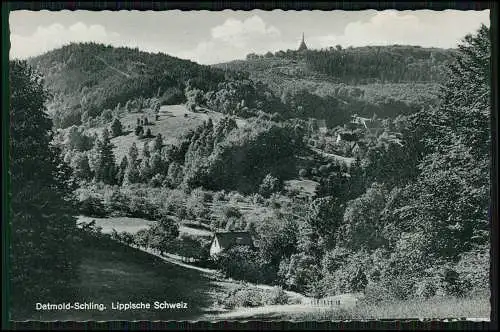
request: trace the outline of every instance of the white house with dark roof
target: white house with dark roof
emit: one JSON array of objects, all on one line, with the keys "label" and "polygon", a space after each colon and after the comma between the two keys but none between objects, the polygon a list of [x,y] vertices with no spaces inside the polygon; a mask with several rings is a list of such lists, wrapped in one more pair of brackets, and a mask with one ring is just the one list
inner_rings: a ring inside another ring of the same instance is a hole
[{"label": "white house with dark roof", "polygon": [[246,245],[247,246],[254,247],[253,240],[249,232],[216,232],[213,237],[210,248],[210,256],[216,255],[223,251],[235,246],[241,245],[242,246]]}]

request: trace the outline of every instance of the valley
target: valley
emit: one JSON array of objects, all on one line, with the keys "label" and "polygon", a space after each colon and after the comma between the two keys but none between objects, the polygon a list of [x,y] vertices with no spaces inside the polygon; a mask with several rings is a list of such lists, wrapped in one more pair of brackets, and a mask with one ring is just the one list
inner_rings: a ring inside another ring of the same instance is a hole
[{"label": "valley", "polygon": [[[12,63],[13,101],[13,163],[21,175],[14,177],[14,209],[26,208],[26,218],[17,212],[14,234],[18,251],[25,270],[40,274],[40,280],[52,280],[57,270],[66,289],[53,297],[97,303],[159,302],[188,303],[187,309],[171,310],[41,312],[16,305],[18,318],[89,320],[139,320],[356,319],[447,316],[486,317],[489,311],[489,133],[489,81],[481,76],[489,66],[489,29],[482,27],[457,50],[398,45],[292,50],[247,55],[247,59],[208,66],[162,54],[93,43],[72,43],[28,60]],[[30,276],[16,269],[18,294],[45,293],[45,288],[19,288]],[[42,266],[55,266],[46,275]],[[44,80],[36,80],[35,69]],[[43,251],[29,251],[39,245]]]}]

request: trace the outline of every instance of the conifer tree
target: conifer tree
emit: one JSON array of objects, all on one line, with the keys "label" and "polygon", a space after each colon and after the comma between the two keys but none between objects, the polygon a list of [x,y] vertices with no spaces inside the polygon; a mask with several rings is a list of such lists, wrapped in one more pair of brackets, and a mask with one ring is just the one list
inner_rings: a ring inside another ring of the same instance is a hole
[{"label": "conifer tree", "polygon": [[101,181],[107,184],[113,184],[115,179],[116,170],[115,159],[113,151],[113,146],[111,143],[109,135],[109,131],[105,128],[102,133],[101,139],[96,141],[96,150],[98,155],[96,171],[96,176],[95,174],[96,181]]},{"label": "conifer tree", "polygon": [[117,137],[123,134],[123,127],[119,119],[117,118],[115,118],[112,123],[111,128],[111,132],[112,130],[113,137]]},{"label": "conifer tree", "polygon": [[134,141],[129,149],[128,158],[128,159],[131,164],[136,164],[139,153],[138,155],[138,150],[137,146],[135,142]]},{"label": "conifer tree", "polygon": [[79,262],[77,229],[72,195],[74,190],[68,186],[72,170],[61,160],[59,149],[50,144],[51,138],[52,122],[46,113],[45,102],[49,96],[39,75],[24,62],[15,60],[9,63],[10,92],[10,133],[11,155],[10,162],[11,180],[10,229],[11,241],[9,273],[10,279],[10,294],[12,318],[31,301],[38,301],[42,298],[47,301],[57,301],[71,294],[70,288],[72,283],[78,276],[76,270]]},{"label": "conifer tree", "polygon": [[163,138],[161,134],[162,133],[158,133],[155,139],[154,144],[153,151],[156,151],[161,152],[161,150],[163,146]]},{"label": "conifer tree", "polygon": [[127,156],[123,156],[123,157],[120,163],[117,175],[117,182],[120,186],[123,183],[125,175],[128,165],[128,161]]}]

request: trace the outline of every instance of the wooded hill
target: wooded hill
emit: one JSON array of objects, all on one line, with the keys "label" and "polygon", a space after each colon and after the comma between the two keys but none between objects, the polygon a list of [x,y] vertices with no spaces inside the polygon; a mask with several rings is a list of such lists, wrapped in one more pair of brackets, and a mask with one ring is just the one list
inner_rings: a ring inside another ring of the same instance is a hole
[{"label": "wooded hill", "polygon": [[[249,54],[246,60],[237,60],[212,66],[220,69],[244,72],[254,81],[263,83],[286,104],[290,104],[290,96],[307,93],[324,98],[336,98],[338,103],[343,104],[353,113],[370,117],[374,114],[383,117],[394,117],[401,114],[412,114],[423,108],[437,104],[440,86],[446,79],[446,67],[454,61],[455,49],[424,48],[417,46],[392,45],[394,46],[369,46],[343,49],[339,47],[319,50],[296,51],[290,50],[273,53],[269,52],[263,55]],[[328,122],[328,117],[324,117]]]},{"label": "wooded hill", "polygon": [[[118,48],[94,43],[73,43],[29,60],[30,65],[34,66],[44,77],[45,85],[53,95],[48,104],[48,109],[56,128],[66,128],[72,125],[80,125],[89,119],[101,116],[105,111],[123,107],[128,102],[141,98],[156,98],[160,104],[178,104],[186,101],[185,87],[195,88],[204,93],[228,90],[222,84],[248,82],[248,78],[256,84],[259,80],[264,85],[255,86],[258,92],[271,91],[277,98],[278,103],[273,102],[272,110],[263,110],[289,117],[296,113],[299,118],[314,117],[324,119],[331,125],[339,124],[338,108],[348,108],[350,113],[356,113],[363,116],[371,116],[375,113],[381,117],[412,113],[437,102],[437,95],[445,66],[450,62],[455,51],[407,46],[364,47],[343,49],[311,50],[305,52],[279,51],[261,56],[250,54],[245,61],[234,61],[213,66],[206,66],[160,53],[149,53],[125,47]],[[304,94],[317,100],[312,104],[319,104],[311,109],[311,102],[301,101]],[[302,114],[305,108],[318,111]]]},{"label": "wooded hill", "polygon": [[372,83],[404,83],[415,82],[438,83],[443,82],[445,67],[453,61],[453,57],[457,51],[453,49],[425,48],[418,46],[393,45],[391,46],[378,46],[350,47],[344,50],[340,47],[318,50],[296,51],[290,50],[273,53],[269,52],[264,55],[248,54],[246,60],[237,60],[225,63],[214,65],[214,67],[248,72],[255,77],[262,73],[269,75],[278,75],[303,79],[327,81],[354,85]]},{"label": "wooded hill", "polygon": [[93,117],[100,115],[105,109],[114,109],[119,104],[123,105],[128,101],[139,97],[150,98],[154,96],[159,98],[161,103],[178,103],[184,100],[184,87],[189,79],[192,85],[204,90],[212,88],[225,79],[223,71],[160,53],[155,54],[124,47],[119,48],[93,43],[73,43],[29,60],[30,65],[34,66],[44,77],[46,87],[54,94],[53,99],[49,104],[49,111],[53,118],[55,126],[64,128],[76,124],[80,124],[82,115]]}]

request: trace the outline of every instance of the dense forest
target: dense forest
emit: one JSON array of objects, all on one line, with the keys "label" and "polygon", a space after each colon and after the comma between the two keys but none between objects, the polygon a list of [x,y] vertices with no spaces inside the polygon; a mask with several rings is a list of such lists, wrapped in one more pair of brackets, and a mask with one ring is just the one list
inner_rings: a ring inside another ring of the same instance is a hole
[{"label": "dense forest", "polygon": [[[43,100],[49,98],[39,80],[30,81],[31,70],[23,64],[12,63],[11,80],[13,94],[13,146],[18,155],[32,150],[29,143],[50,154],[51,158],[14,158],[14,166],[27,177],[36,176],[35,184],[52,174],[60,183],[77,185],[74,208],[86,216],[133,216],[158,221],[152,228],[135,234],[114,234],[114,239],[169,252],[180,242],[188,243],[201,265],[218,268],[232,278],[275,285],[316,297],[361,291],[372,301],[441,296],[461,297],[489,291],[490,123],[490,30],[483,25],[474,35],[467,35],[456,50],[441,50],[402,46],[357,48],[271,54],[260,57],[251,54],[247,62],[305,61],[307,73],[318,71],[338,81],[297,75],[297,87],[277,89],[255,77],[255,73],[209,68],[166,56],[93,44],[71,45],[31,60],[45,74],[46,86],[56,92],[52,106],[56,111],[51,113],[56,127],[70,127],[51,138],[21,126],[28,114],[48,132],[52,124],[43,110]],[[167,143],[160,131],[155,136],[140,117],[145,113],[141,106],[133,110],[138,101],[159,113],[160,104],[174,103],[166,93],[171,88],[182,95],[174,102],[185,102],[188,115],[213,112],[221,116],[215,122],[210,118]],[[208,255],[208,242],[178,237],[180,223],[191,223],[214,232],[222,230],[248,231],[259,243],[258,247],[236,246],[213,258]],[[14,210],[26,206],[30,178],[14,178]],[[67,120],[66,114],[90,112],[97,116],[107,108],[119,109],[100,123]],[[291,180],[317,184],[313,194],[307,197],[284,185]],[[138,113],[136,129],[126,134],[119,117]],[[116,143],[124,136],[133,142],[122,159],[116,160]],[[74,220],[67,218],[56,223],[52,237],[62,233]],[[243,215],[241,204],[270,213],[252,216]],[[16,242],[33,224],[17,221]],[[35,91],[38,103],[25,106],[22,99]],[[72,195],[65,189],[57,189],[54,201]],[[29,169],[48,170],[39,176],[29,174]],[[28,248],[44,247],[50,236]],[[94,105],[87,110],[82,95]],[[43,224],[33,232],[46,234]],[[96,49],[104,61],[94,61]],[[18,255],[24,266],[31,262]],[[90,53],[78,58],[79,51]],[[18,270],[19,284],[24,275]]]}]

